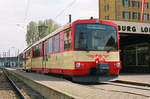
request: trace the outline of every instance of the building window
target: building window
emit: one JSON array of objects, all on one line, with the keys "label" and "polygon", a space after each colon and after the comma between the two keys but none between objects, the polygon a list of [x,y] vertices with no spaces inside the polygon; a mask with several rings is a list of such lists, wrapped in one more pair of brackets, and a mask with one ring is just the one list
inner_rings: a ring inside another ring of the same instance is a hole
[{"label": "building window", "polygon": [[104,19],[109,20],[109,16],[108,15],[104,17],[106,18]]},{"label": "building window", "polygon": [[64,31],[64,50],[68,50],[71,49],[71,42],[72,44],[71,40],[72,36],[71,33],[71,29],[68,29]]},{"label": "building window", "polygon": [[148,60],[149,62],[148,57],[148,53],[147,55],[148,51],[148,44],[146,43],[144,44],[139,44],[128,46],[129,47],[125,48],[124,53],[124,60],[125,58],[124,63],[128,66],[147,66],[148,64]]},{"label": "building window", "polygon": [[140,19],[140,13],[134,12],[133,13],[133,19]]},{"label": "building window", "polygon": [[124,54],[124,64],[128,66],[136,66],[136,50],[135,46],[130,46],[126,48],[125,47]]},{"label": "building window", "polygon": [[148,52],[148,45],[146,44],[142,44],[144,45],[137,45],[137,58],[138,60],[137,64],[140,65],[148,65],[148,60],[149,62],[147,54]]},{"label": "building window", "polygon": [[145,13],[144,12],[143,19],[144,20],[149,20],[149,14]]},{"label": "building window", "polygon": [[109,5],[105,5],[104,7],[105,11],[108,11],[109,9]]},{"label": "building window", "polygon": [[127,6],[127,8],[130,4],[130,0],[123,0],[123,6]]},{"label": "building window", "polygon": [[149,8],[149,6],[148,2],[145,2],[144,7],[145,8]]},{"label": "building window", "polygon": [[126,19],[130,19],[130,12],[128,11],[123,11],[123,18]]},{"label": "building window", "polygon": [[54,38],[54,52],[59,52],[60,48],[60,44],[59,35],[58,33]]},{"label": "building window", "polygon": [[48,43],[48,53],[52,53],[52,38],[49,38]]},{"label": "building window", "polygon": [[137,1],[132,1],[132,5],[133,7],[137,7],[138,9],[139,5],[139,2]]}]

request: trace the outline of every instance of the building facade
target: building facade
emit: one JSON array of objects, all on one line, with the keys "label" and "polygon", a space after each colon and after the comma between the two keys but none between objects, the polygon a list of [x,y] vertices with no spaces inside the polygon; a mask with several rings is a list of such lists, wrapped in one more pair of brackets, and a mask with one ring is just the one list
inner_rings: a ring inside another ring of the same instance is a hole
[{"label": "building facade", "polygon": [[[99,17],[100,19],[111,20],[127,21],[134,22],[140,22],[141,20],[142,3],[142,0],[99,0]],[[150,0],[145,0],[144,9],[143,22],[150,22]]]},{"label": "building facade", "polygon": [[109,20],[114,22],[119,25],[118,26],[118,27],[120,38],[120,58],[122,62],[122,68],[121,72],[137,73],[150,73],[150,0],[145,0],[144,8],[143,23],[141,23],[142,2],[142,0],[99,0],[99,19],[105,20]]},{"label": "building facade", "polygon": [[22,58],[20,57],[18,61],[18,57],[3,57],[1,58],[0,59],[0,67],[11,67],[22,66]]},{"label": "building facade", "polygon": [[119,25],[118,26],[118,27],[120,38],[120,58],[122,62],[122,72],[137,72],[146,73],[150,72],[150,24],[148,23],[144,23],[121,21],[112,21],[114,22]]}]

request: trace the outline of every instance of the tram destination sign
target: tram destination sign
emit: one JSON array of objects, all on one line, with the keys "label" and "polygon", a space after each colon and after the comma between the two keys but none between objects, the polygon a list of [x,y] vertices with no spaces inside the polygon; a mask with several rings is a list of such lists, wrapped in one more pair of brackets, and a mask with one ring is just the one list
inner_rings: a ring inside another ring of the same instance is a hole
[{"label": "tram destination sign", "polygon": [[112,21],[117,24],[118,24],[118,29],[120,33],[128,33],[141,34],[150,34],[150,23],[141,23],[133,22],[119,21]]}]

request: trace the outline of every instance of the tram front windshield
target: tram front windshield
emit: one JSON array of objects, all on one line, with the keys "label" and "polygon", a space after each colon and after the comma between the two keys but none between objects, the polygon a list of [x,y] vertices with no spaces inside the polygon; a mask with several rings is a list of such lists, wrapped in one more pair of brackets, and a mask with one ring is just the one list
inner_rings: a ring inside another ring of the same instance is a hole
[{"label": "tram front windshield", "polygon": [[105,50],[109,51],[114,50],[118,50],[118,46],[117,33],[116,28],[117,27],[108,25],[100,24],[76,24],[75,27],[75,50]]}]

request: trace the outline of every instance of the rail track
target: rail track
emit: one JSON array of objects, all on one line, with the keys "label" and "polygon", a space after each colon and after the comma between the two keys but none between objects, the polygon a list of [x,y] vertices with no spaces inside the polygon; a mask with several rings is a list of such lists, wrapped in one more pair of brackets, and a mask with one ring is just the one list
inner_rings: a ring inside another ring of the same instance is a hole
[{"label": "rail track", "polygon": [[145,85],[137,84],[129,83],[117,81],[115,82],[109,82],[105,83],[108,84],[118,86],[129,88],[139,89],[144,90],[150,91],[150,86],[149,85]]},{"label": "rail track", "polygon": [[17,94],[17,89],[14,89],[14,86],[13,88],[10,81],[8,81],[8,80],[3,70],[4,69],[0,69],[0,99],[20,99],[21,98],[19,94],[18,92]]},{"label": "rail track", "polygon": [[2,70],[8,80],[17,93],[18,96],[22,99],[27,99],[27,97],[23,94],[15,83],[8,75],[4,69]]},{"label": "rail track", "polygon": [[[46,99],[38,93],[36,92],[26,85],[21,81],[14,76],[9,74],[5,69],[0,69],[0,73],[1,71],[0,76],[1,77],[2,75],[5,80],[5,82],[2,81],[3,84],[7,82],[11,88],[13,94],[12,96],[14,97],[9,97],[9,98],[2,95],[3,96],[2,99]],[[5,94],[9,93],[7,89],[5,92],[7,93]],[[0,93],[1,95],[1,91]],[[1,96],[0,98],[1,99]]]},{"label": "rail track", "polygon": [[150,98],[150,86],[143,85],[139,84],[128,83],[116,81],[117,82],[107,82],[100,84],[86,84],[86,86],[90,88],[95,89],[103,90],[116,92],[127,93],[136,95],[140,96],[144,96],[145,97]]}]

